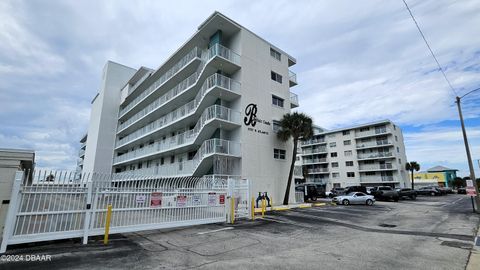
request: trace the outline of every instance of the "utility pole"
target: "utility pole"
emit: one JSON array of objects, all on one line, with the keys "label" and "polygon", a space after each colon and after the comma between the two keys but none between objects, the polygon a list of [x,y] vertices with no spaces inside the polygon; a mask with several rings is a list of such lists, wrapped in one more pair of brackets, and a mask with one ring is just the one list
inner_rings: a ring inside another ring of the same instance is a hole
[{"label": "utility pole", "polygon": [[463,136],[466,151],[469,168],[470,174],[470,178],[472,181],[476,191],[475,202],[475,209],[477,213],[480,213],[479,209],[478,208],[480,205],[480,196],[476,180],[473,164],[470,152],[467,136],[464,123],[461,107],[461,98],[462,98],[467,95],[474,91],[479,90],[480,88],[479,88],[468,93],[461,97],[456,96],[456,101],[460,119]]}]

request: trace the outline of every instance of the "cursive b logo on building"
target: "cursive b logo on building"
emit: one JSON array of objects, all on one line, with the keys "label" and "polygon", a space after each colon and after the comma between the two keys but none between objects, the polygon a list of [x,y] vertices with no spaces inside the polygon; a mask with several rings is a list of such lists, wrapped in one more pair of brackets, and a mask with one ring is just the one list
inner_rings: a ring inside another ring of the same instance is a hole
[{"label": "cursive b logo on building", "polygon": [[252,103],[248,105],[247,105],[245,109],[245,113],[244,122],[246,126],[250,125],[254,128],[257,122],[256,119],[257,109],[257,105]]}]

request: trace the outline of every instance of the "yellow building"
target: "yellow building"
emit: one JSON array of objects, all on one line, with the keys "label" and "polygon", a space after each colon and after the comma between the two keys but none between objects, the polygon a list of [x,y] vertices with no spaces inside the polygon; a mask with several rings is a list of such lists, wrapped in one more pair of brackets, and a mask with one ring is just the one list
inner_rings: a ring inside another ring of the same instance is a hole
[{"label": "yellow building", "polygon": [[456,177],[456,169],[452,169],[441,166],[437,166],[432,168],[431,168],[425,172],[414,173],[414,184],[422,186],[433,185],[437,185],[441,187],[448,187],[448,181]]}]

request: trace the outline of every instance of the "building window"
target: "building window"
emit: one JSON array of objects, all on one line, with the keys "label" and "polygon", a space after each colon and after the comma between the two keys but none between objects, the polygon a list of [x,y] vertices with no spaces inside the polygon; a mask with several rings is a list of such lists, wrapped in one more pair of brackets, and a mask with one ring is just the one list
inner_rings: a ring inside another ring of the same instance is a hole
[{"label": "building window", "polygon": [[366,172],[365,174],[369,176],[373,176],[377,174],[374,172]]},{"label": "building window", "polygon": [[281,107],[283,108],[284,106],[284,99],[278,97],[274,95],[272,95],[272,104],[276,106]]},{"label": "building window", "polygon": [[331,134],[330,135],[329,133],[328,138],[335,138],[335,133]]},{"label": "building window", "polygon": [[192,152],[188,152],[188,160],[192,160],[195,156],[197,152],[198,151],[190,151]]},{"label": "building window", "polygon": [[151,164],[151,162],[149,159],[146,163],[146,168],[149,168]]},{"label": "building window", "polygon": [[362,132],[369,131],[369,127],[363,127],[365,128],[360,128],[360,132]]},{"label": "building window", "polygon": [[401,152],[399,151],[399,147],[396,147],[397,151],[397,153]]},{"label": "building window", "polygon": [[160,160],[160,165],[164,165],[164,158],[163,156]]},{"label": "building window", "polygon": [[332,173],[332,178],[339,178],[339,173]]},{"label": "building window", "polygon": [[396,130],[396,126],[394,125],[393,124],[394,130]]},{"label": "building window", "polygon": [[400,157],[398,160],[399,164],[402,164]]},{"label": "building window", "polygon": [[347,161],[345,162],[346,166],[353,166],[353,161]]},{"label": "building window", "polygon": [[272,48],[270,48],[270,55],[274,58],[279,61],[281,61],[281,53],[277,51]]},{"label": "building window", "polygon": [[350,134],[350,131],[348,130],[344,131],[343,132],[344,137],[345,136]]},{"label": "building window", "polygon": [[173,154],[170,159],[170,163],[174,163],[175,161],[175,157]]},{"label": "building window", "polygon": [[329,156],[333,157],[337,157],[337,152],[333,152],[329,154],[331,155]]},{"label": "building window", "polygon": [[343,143],[346,147],[346,145],[351,145],[351,140],[344,140]]},{"label": "building window", "polygon": [[352,156],[353,152],[352,154],[352,150],[346,150],[348,151],[344,151],[344,156]]},{"label": "building window", "polygon": [[271,72],[271,79],[279,83],[282,83],[282,76],[279,74],[272,71]]},{"label": "building window", "polygon": [[351,178],[354,177],[355,177],[355,173],[353,172],[347,172],[347,177]]},{"label": "building window", "polygon": [[130,165],[130,170],[135,170],[135,165],[131,164],[133,165]]},{"label": "building window", "polygon": [[274,132],[276,133],[281,129],[280,122],[280,121],[273,120],[272,123],[272,127]]},{"label": "building window", "polygon": [[274,149],[274,159],[278,159],[285,160],[286,156],[286,150],[278,149]]},{"label": "building window", "polygon": [[395,141],[398,141],[398,138],[395,134]]},{"label": "building window", "polygon": [[338,162],[332,162],[331,164],[332,168],[336,168],[340,166],[339,165]]},{"label": "building window", "polygon": [[141,169],[143,164],[141,163],[142,162],[138,163],[138,167],[137,165],[138,169]]},{"label": "building window", "polygon": [[336,142],[332,142],[328,144],[330,145],[329,146],[333,148],[334,147],[336,147]]}]

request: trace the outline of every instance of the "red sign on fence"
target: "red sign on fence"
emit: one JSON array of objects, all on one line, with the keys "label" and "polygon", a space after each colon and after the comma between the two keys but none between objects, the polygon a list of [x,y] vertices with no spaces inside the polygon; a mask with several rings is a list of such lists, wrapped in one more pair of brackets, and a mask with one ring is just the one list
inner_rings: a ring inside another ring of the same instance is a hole
[{"label": "red sign on fence", "polygon": [[222,194],[220,195],[219,196],[219,202],[221,205],[225,204],[225,196],[226,195]]},{"label": "red sign on fence", "polygon": [[178,195],[177,198],[177,207],[185,207],[187,203],[187,196],[183,195]]},{"label": "red sign on fence", "polygon": [[160,207],[162,203],[162,193],[160,192],[152,192],[151,195],[151,207]]}]

